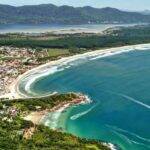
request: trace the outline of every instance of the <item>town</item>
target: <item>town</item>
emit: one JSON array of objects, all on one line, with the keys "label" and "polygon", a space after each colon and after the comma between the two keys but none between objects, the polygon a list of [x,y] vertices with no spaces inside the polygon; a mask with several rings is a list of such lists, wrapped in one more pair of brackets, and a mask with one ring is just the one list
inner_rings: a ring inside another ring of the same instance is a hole
[{"label": "town", "polygon": [[6,93],[9,93],[9,87],[18,76],[35,67],[42,64],[47,62],[49,60],[45,61],[41,61],[37,59],[39,58],[43,58],[48,56],[47,50],[37,51],[35,49],[27,48],[18,48],[3,46],[4,47],[0,47],[0,95],[2,95]]}]

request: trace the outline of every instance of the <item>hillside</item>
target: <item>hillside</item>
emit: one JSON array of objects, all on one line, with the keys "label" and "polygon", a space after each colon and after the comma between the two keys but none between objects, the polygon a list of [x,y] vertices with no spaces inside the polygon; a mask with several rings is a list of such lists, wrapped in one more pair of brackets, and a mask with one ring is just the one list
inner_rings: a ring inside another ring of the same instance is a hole
[{"label": "hillside", "polygon": [[50,4],[41,4],[43,5],[39,5],[23,6],[17,7],[6,5],[0,5],[0,24],[13,24],[17,23],[24,24],[39,24],[43,23],[52,24],[77,24],[98,23],[145,23],[150,22],[150,15],[146,15],[136,12],[131,12],[123,11],[113,8],[108,7],[106,8],[102,8],[100,9],[87,6],[85,7],[77,7],[77,8],[69,6],[60,6],[60,7]]},{"label": "hillside", "polygon": [[[0,147],[1,150],[61,150],[71,150],[69,149],[76,150],[110,150],[110,148],[99,141],[83,139],[80,138],[67,133],[61,132],[60,131],[62,130],[51,130],[50,128],[45,126],[41,124],[37,125],[30,121],[24,120],[24,115],[27,115],[28,113],[35,112],[39,111],[39,108],[37,111],[37,106],[41,108],[41,110],[49,109],[63,102],[68,102],[72,100],[72,99],[76,97],[76,95],[72,94],[61,94],[43,98],[27,99],[16,100],[8,101],[6,100],[2,101],[0,100]],[[14,113],[12,113],[12,109]]]}]

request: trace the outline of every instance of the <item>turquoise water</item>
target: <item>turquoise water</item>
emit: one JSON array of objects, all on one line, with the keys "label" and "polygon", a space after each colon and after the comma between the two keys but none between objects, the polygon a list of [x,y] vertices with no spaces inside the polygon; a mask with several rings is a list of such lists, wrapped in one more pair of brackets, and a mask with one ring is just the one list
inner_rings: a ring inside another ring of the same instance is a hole
[{"label": "turquoise water", "polygon": [[150,150],[150,51],[132,51],[130,52],[116,55],[84,62],[43,78],[39,80],[32,85],[32,90],[37,93],[43,94],[51,91],[52,92],[56,91],[61,92],[81,92],[89,96],[93,102],[89,104],[79,106],[70,108],[65,111],[62,115],[59,120],[59,127],[61,127],[66,131],[75,135],[86,138],[98,139],[113,143],[118,145],[124,150]]}]

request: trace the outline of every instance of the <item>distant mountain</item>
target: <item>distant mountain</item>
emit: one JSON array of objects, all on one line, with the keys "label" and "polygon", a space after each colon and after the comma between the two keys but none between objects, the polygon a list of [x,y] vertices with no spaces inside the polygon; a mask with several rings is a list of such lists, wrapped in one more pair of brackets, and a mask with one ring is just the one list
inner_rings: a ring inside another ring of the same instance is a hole
[{"label": "distant mountain", "polygon": [[131,12],[123,11],[113,8],[108,7],[99,9],[87,6],[85,7],[77,7],[77,8],[69,6],[60,6],[60,7],[50,4],[44,4],[40,5],[36,5],[26,6],[17,7],[6,5],[0,5],[0,24],[12,24],[16,23],[25,24],[30,24],[28,23],[37,24],[45,23],[52,24],[85,24],[90,23],[88,24],[97,23],[150,23],[150,15],[147,15],[136,12]]}]

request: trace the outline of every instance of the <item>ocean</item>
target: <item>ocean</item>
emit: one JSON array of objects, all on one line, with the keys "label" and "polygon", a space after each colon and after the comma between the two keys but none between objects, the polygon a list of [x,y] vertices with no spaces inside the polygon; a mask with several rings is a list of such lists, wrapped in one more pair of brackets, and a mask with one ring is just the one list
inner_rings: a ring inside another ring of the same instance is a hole
[{"label": "ocean", "polygon": [[[88,58],[77,60],[64,67],[52,74],[41,77],[30,85],[30,90],[39,95],[43,95],[52,92],[66,93],[67,92],[79,92],[88,96],[93,101],[89,104],[70,107],[62,113],[57,112],[55,113],[51,113],[42,120],[44,124],[52,128],[60,128],[67,132],[83,138],[94,139],[114,143],[124,150],[150,150],[150,47],[149,50],[136,50],[110,56],[100,58],[100,57],[90,59]],[[20,84],[20,90],[25,93],[25,86],[26,82],[25,81]]]}]

